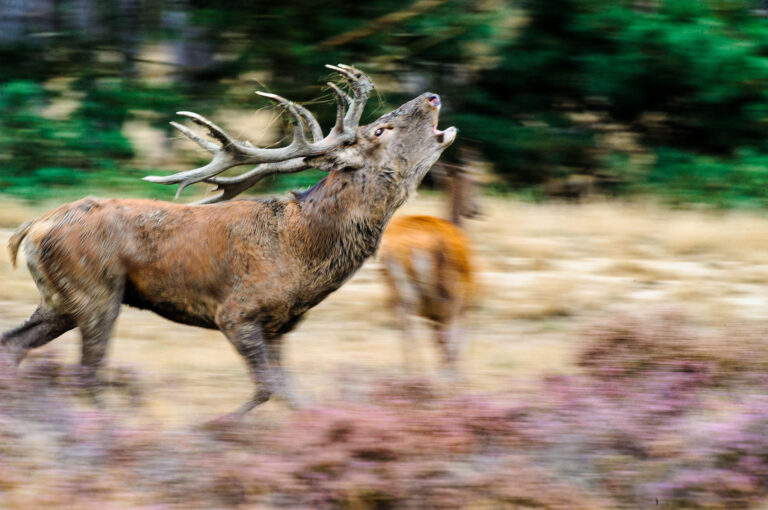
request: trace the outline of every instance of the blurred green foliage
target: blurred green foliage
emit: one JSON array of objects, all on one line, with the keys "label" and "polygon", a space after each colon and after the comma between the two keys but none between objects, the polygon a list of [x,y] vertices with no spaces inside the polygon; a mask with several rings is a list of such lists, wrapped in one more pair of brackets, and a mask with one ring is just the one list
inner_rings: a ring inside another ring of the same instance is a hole
[{"label": "blurred green foliage", "polygon": [[[248,110],[266,106],[252,91],[261,87],[310,104],[325,125],[331,122],[333,107],[321,90],[323,63],[351,62],[370,72],[383,89],[382,98],[371,100],[370,118],[427,89],[440,92],[444,100],[443,125],[456,124],[461,132],[457,147],[468,145],[481,151],[505,189],[544,190],[549,182],[582,173],[622,183],[622,190],[656,194],[675,202],[706,202],[721,206],[767,206],[765,170],[768,148],[764,140],[768,115],[768,25],[753,0],[524,0],[382,0],[377,3],[297,0],[285,3],[224,0],[220,2],[127,0],[116,2],[30,0],[30,11],[19,11],[18,3],[0,1],[0,18],[10,20],[13,36],[0,38],[0,143],[0,192],[36,199],[74,190],[88,192],[109,187],[118,192],[168,197],[165,191],[152,191],[137,179],[149,171],[136,169],[135,150],[125,132],[126,122],[137,120],[162,130],[176,109],[193,109],[207,115],[226,109]],[[311,184],[318,174],[281,177],[267,184],[277,188]],[[64,98],[78,105],[65,115],[52,115],[48,110]],[[146,48],[166,48],[164,61],[147,63]],[[460,151],[453,148],[443,158],[457,160]],[[162,73],[147,73],[141,65],[162,69]]]},{"label": "blurred green foliage", "polygon": [[[676,200],[711,201],[723,206],[744,202],[765,205],[765,138],[768,115],[768,24],[750,10],[751,2],[682,0],[652,2],[577,0],[553,0],[545,2],[531,1],[526,4],[527,25],[502,51],[498,65],[482,74],[461,110],[459,125],[482,143],[488,158],[497,163],[497,171],[520,185],[575,173],[612,175],[626,180],[634,189],[660,193]],[[637,147],[609,146],[605,132],[625,132],[638,140]],[[627,165],[622,153],[642,152],[649,155],[643,168]]]}]

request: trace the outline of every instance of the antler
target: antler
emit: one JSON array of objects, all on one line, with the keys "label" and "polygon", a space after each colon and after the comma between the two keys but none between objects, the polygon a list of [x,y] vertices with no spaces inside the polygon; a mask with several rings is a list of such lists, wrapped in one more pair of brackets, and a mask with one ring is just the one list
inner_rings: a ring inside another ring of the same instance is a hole
[{"label": "antler", "polygon": [[[293,137],[289,145],[278,148],[257,148],[248,142],[233,139],[217,125],[196,113],[182,111],[177,113],[206,129],[208,134],[219,143],[208,140],[177,122],[171,122],[180,132],[214,155],[212,160],[202,167],[166,176],[146,176],[143,180],[164,184],[179,184],[176,197],[190,184],[204,182],[215,184],[222,193],[197,203],[211,203],[230,199],[247,189],[266,176],[281,173],[294,173],[310,168],[303,158],[321,155],[340,146],[354,141],[356,130],[373,83],[366,75],[354,67],[339,64],[339,66],[325,65],[345,77],[350,83],[354,97],[350,98],[333,83],[327,83],[335,94],[337,105],[337,122],[325,138],[319,124],[312,114],[303,107],[278,95],[261,92],[257,93],[285,106],[292,117]],[[230,168],[247,164],[259,164],[254,169],[236,177],[214,177]],[[312,141],[307,141],[305,129],[310,131]],[[345,110],[345,103],[349,103],[349,108]]]}]

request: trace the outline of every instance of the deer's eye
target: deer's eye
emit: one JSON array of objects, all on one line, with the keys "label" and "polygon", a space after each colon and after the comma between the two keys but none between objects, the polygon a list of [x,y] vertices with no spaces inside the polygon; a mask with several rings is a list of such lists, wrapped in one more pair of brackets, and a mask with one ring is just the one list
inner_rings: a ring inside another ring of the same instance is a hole
[{"label": "deer's eye", "polygon": [[375,136],[378,137],[382,135],[385,129],[381,127],[379,128],[377,128],[374,133]]}]

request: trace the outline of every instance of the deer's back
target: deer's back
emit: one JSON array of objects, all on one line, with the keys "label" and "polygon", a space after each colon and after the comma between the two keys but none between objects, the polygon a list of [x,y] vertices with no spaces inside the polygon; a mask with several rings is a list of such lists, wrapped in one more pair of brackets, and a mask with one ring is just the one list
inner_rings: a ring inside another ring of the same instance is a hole
[{"label": "deer's back", "polygon": [[394,299],[403,302],[409,307],[417,307],[419,314],[434,320],[444,320],[467,307],[474,292],[472,257],[468,240],[462,230],[449,222],[432,216],[408,216],[395,218],[385,232],[381,244],[380,255]]}]

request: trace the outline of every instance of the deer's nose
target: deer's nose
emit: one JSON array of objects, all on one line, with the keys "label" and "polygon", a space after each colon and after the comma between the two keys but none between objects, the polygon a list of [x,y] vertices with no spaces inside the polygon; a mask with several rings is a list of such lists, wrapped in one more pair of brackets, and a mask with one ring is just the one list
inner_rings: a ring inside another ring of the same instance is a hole
[{"label": "deer's nose", "polygon": [[431,105],[435,107],[439,107],[441,103],[440,102],[440,98],[438,95],[434,94],[427,97],[428,101]]}]

